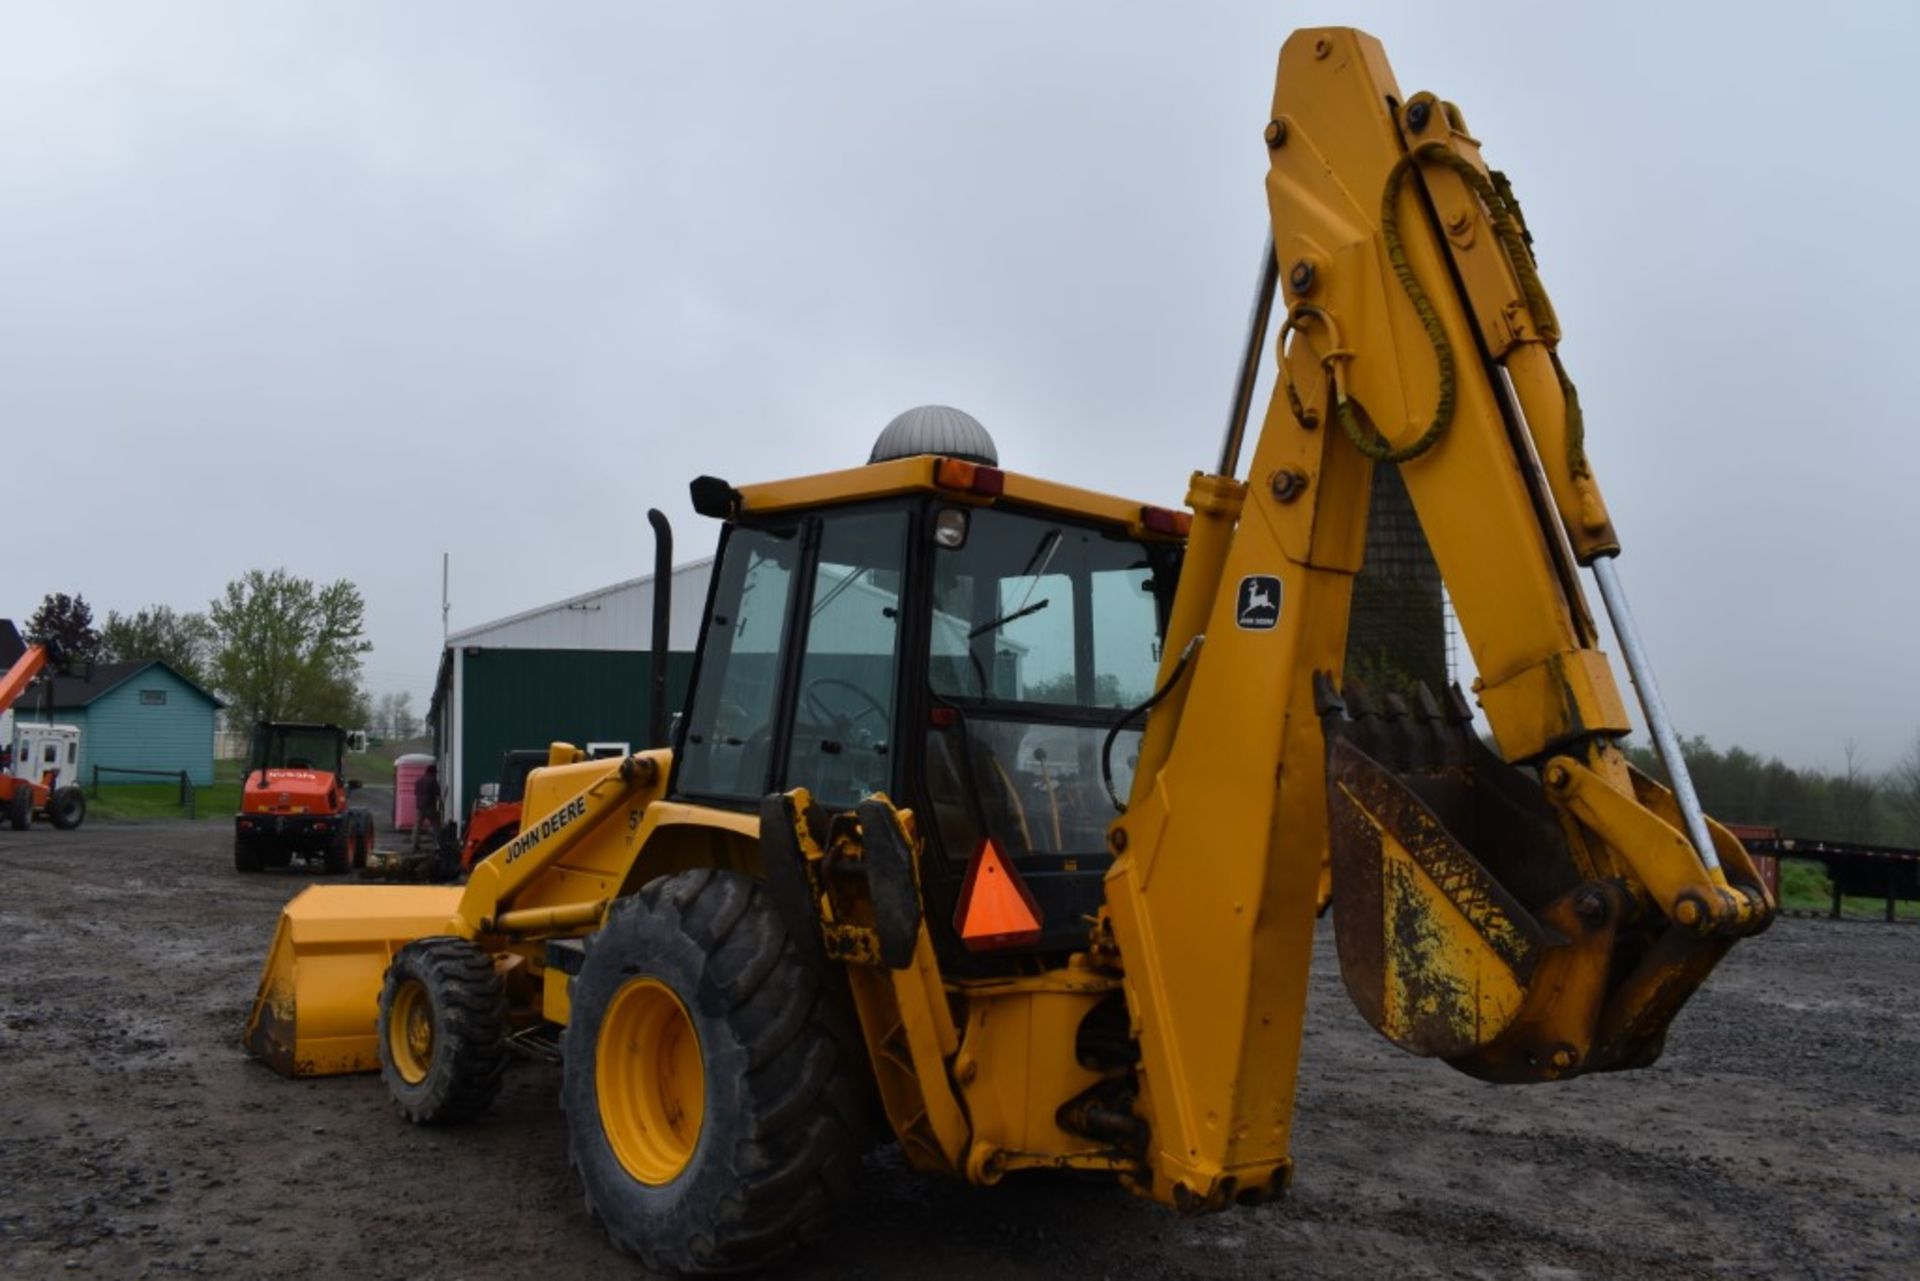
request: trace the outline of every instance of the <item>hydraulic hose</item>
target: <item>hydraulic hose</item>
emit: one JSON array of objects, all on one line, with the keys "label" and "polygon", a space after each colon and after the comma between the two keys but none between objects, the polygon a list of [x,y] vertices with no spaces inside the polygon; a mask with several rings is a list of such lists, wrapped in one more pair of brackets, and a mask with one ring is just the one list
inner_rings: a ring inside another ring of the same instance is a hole
[{"label": "hydraulic hose", "polygon": [[1111,726],[1103,742],[1101,753],[1102,780],[1109,798],[1117,813],[1125,814],[1128,806],[1120,799],[1114,786],[1111,765],[1111,752],[1118,735],[1128,724],[1149,711],[1171,693],[1187,670],[1205,639],[1204,632],[1195,635],[1184,648],[1175,667],[1161,687],[1146,700],[1129,710]]}]

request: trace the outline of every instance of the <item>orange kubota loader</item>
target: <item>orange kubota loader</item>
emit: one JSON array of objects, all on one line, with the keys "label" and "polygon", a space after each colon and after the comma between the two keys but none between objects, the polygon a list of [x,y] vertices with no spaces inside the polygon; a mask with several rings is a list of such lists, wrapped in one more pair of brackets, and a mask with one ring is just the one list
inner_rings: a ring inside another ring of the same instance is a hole
[{"label": "orange kubota loader", "polygon": [[234,861],[237,872],[259,872],[268,867],[287,867],[296,856],[319,862],[327,873],[340,874],[365,866],[372,848],[374,824],[370,812],[350,806],[350,794],[362,785],[346,776],[348,732],[337,725],[260,721],[254,727],[235,825]]},{"label": "orange kubota loader", "polygon": [[[696,480],[694,506],[723,525],[689,698],[671,747],[598,762],[561,743],[528,781],[522,832],[457,887],[318,887],[284,910],[245,1041],[291,1076],[379,1070],[401,1114],[423,1125],[472,1117],[495,1097],[509,1045],[559,1058],[570,1157],[614,1243],[659,1267],[724,1271],[774,1262],[823,1226],[866,1143],[891,1136],[916,1168],[986,1185],[1034,1168],[1105,1172],[1150,1199],[1191,1212],[1262,1200],[1284,1189],[1309,961],[1324,868],[1344,983],[1364,1015],[1395,1044],[1491,1082],[1546,1082],[1653,1062],[1675,1014],[1733,942],[1766,926],[1774,909],[1740,845],[1695,802],[1612,564],[1620,548],[1589,463],[1577,403],[1517,203],[1449,101],[1399,90],[1376,41],[1350,29],[1314,29],[1287,41],[1265,136],[1272,235],[1223,451],[1176,513],[1002,470],[985,433],[953,411],[926,410],[890,427],[869,466],[766,485]],[[1488,742],[1461,692],[1368,693],[1341,679],[1350,604],[1376,467],[1399,469],[1470,646]],[[1583,590],[1582,568],[1597,582],[1675,789],[1637,773],[1617,746],[1630,725]],[[1243,470],[1243,429],[1272,314],[1282,376]]]}]

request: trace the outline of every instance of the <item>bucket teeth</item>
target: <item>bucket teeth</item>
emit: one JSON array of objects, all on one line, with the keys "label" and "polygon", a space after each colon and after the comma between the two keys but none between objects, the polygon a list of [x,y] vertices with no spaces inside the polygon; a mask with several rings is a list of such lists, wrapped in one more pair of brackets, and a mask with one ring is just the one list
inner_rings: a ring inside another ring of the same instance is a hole
[{"label": "bucket teeth", "polygon": [[1365,684],[1357,678],[1349,677],[1346,683],[1344,700],[1348,719],[1356,723],[1374,717],[1375,711],[1371,695]]},{"label": "bucket teeth", "polygon": [[1344,707],[1337,687],[1330,673],[1323,671],[1315,671],[1313,678],[1313,684],[1316,714],[1323,718],[1336,713],[1344,714]]},{"label": "bucket teeth", "polygon": [[1424,724],[1439,721],[1443,718],[1439,701],[1425,682],[1419,682],[1415,692],[1415,703],[1417,714]]},{"label": "bucket teeth", "polygon": [[1375,695],[1359,678],[1348,677],[1342,693],[1325,672],[1315,675],[1315,703],[1328,737],[1348,741],[1392,771],[1410,775],[1454,774],[1469,766],[1473,747],[1477,742],[1470,705],[1458,685],[1450,685],[1443,696],[1421,682],[1406,693],[1390,691]]}]

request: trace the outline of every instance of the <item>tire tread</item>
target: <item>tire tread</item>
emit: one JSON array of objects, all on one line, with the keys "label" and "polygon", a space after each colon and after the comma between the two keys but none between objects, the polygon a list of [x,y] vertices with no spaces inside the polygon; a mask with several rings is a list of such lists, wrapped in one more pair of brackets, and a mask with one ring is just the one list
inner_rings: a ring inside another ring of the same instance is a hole
[{"label": "tire tread", "polygon": [[[742,874],[700,869],[657,879],[614,908],[605,927],[588,943],[588,968],[601,948],[619,945],[631,935],[655,930],[678,935],[699,947],[705,962],[701,983],[715,995],[749,1059],[741,1084],[745,1112],[729,1146],[711,1157],[725,1162],[727,1191],[699,1209],[702,1221],[678,1241],[644,1239],[642,1223],[587,1178],[586,1142],[604,1143],[597,1116],[569,1116],[569,1158],[585,1182],[588,1208],[618,1249],[652,1266],[690,1272],[733,1272],[775,1265],[819,1233],[832,1213],[847,1198],[865,1133],[848,1118],[864,1115],[827,1015],[822,983],[803,962],[762,885]],[[567,1029],[567,1041],[585,1036],[578,1018]],[[565,1057],[573,1065],[577,1053],[570,1045]]]},{"label": "tire tread", "polygon": [[[434,1125],[468,1120],[488,1110],[499,1093],[507,1062],[507,1010],[504,992],[490,956],[468,940],[451,937],[431,937],[410,943],[395,955],[381,993],[378,1047],[382,1070],[398,1112],[413,1124]],[[441,1014],[441,1026],[436,1031],[434,1062],[425,1081],[412,1088],[400,1080],[391,1062],[386,1039],[386,1022],[400,984],[410,977],[418,977]]]}]

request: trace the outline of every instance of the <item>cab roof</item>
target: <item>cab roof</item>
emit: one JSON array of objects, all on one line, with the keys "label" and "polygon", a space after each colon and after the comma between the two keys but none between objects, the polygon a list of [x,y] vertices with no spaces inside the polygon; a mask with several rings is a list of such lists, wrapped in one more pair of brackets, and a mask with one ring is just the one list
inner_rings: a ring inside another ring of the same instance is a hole
[{"label": "cab roof", "polygon": [[1187,514],[958,459],[921,455],[784,480],[734,487],[710,476],[694,482],[694,505],[702,514],[718,516],[773,514],[918,493],[939,494],[970,505],[991,505],[1002,501],[1123,527],[1136,538],[1182,538]]}]

